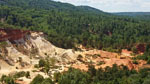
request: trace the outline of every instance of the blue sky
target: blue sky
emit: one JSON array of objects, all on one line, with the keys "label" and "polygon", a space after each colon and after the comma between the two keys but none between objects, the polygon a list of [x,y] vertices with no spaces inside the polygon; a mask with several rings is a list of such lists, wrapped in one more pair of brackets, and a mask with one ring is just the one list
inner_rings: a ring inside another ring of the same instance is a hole
[{"label": "blue sky", "polygon": [[82,5],[86,5],[97,8],[98,9],[102,10],[106,12],[150,12],[150,0],[54,0],[56,1],[65,2],[73,4],[77,6]]}]

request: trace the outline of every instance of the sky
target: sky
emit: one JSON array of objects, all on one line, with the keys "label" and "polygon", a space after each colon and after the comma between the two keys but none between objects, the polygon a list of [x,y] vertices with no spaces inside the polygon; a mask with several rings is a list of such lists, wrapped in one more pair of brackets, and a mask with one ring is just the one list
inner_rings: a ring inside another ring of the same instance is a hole
[{"label": "sky", "polygon": [[77,6],[82,5],[87,5],[101,10],[107,12],[150,12],[150,0],[54,0],[57,1],[68,3],[70,3]]}]

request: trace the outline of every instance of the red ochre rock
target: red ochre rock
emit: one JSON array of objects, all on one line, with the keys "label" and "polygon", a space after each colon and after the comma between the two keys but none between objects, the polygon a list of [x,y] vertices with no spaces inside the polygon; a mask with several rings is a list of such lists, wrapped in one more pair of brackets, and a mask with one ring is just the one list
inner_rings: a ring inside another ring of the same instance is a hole
[{"label": "red ochre rock", "polygon": [[145,44],[138,44],[136,47],[139,52],[142,53],[145,51]]},{"label": "red ochre rock", "polygon": [[6,29],[0,28],[0,43],[2,41],[11,40],[9,41],[17,40],[24,37],[26,35],[30,33],[31,32],[26,30],[25,32],[25,30],[15,29]]}]

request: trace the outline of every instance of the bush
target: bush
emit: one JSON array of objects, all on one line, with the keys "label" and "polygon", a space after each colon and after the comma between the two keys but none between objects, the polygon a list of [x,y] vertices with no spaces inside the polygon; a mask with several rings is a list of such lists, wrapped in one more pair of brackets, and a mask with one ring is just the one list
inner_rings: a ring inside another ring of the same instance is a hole
[{"label": "bush", "polygon": [[137,54],[138,52],[137,48],[135,47],[133,47],[132,50],[133,53]]},{"label": "bush", "polygon": [[16,84],[15,81],[15,79],[13,77],[4,75],[1,77],[1,82],[3,82],[5,84]]},{"label": "bush", "polygon": [[139,63],[135,60],[134,59],[133,64],[137,64]]},{"label": "bush", "polygon": [[49,78],[43,79],[45,78],[41,75],[37,75],[32,81],[30,84],[54,84],[53,81]]},{"label": "bush", "polygon": [[89,84],[90,82],[89,76],[86,72],[82,72],[79,70],[70,68],[67,72],[61,75],[59,79],[58,84]]},{"label": "bush", "polygon": [[30,73],[31,72],[27,71],[25,76],[27,77],[25,78],[29,78],[30,77]]},{"label": "bush", "polygon": [[131,56],[136,56],[136,54],[135,53],[131,53]]},{"label": "bush", "polygon": [[20,72],[18,72],[12,77],[17,78],[18,78],[26,76],[26,72],[22,71]]},{"label": "bush", "polygon": [[79,60],[81,60],[83,57],[80,53],[77,58]]},{"label": "bush", "polygon": [[104,61],[100,61],[97,65],[101,65],[106,63]]},{"label": "bush", "polygon": [[7,46],[8,44],[5,40],[4,42],[0,42],[0,47],[3,48]]},{"label": "bush", "polygon": [[54,73],[54,81],[57,82],[58,82],[59,79],[61,75],[61,73]]},{"label": "bush", "polygon": [[39,68],[39,66],[40,65],[36,64],[35,63],[34,68]]},{"label": "bush", "polygon": [[40,84],[54,84],[50,78],[48,78],[44,79],[44,81]]},{"label": "bush", "polygon": [[103,48],[102,50],[110,52],[114,52],[117,53],[119,51],[116,49],[114,49],[110,47],[108,48]]},{"label": "bush", "polygon": [[39,63],[39,67],[44,67],[44,66],[46,63],[44,59],[40,59]]},{"label": "bush", "polygon": [[42,83],[44,80],[43,76],[39,75],[37,75],[32,81],[30,84],[42,84]]}]

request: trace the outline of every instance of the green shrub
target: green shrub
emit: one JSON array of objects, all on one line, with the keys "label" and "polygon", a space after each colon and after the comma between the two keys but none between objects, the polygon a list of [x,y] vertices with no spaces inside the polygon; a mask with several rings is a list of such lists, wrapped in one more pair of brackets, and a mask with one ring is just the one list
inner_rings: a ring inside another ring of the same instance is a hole
[{"label": "green shrub", "polygon": [[49,78],[43,79],[45,78],[41,75],[37,75],[32,81],[30,84],[54,84],[53,81]]},{"label": "green shrub", "polygon": [[133,53],[137,54],[138,52],[137,48],[135,47],[133,47],[132,50]]},{"label": "green shrub", "polygon": [[80,53],[77,58],[79,60],[81,60],[83,57]]},{"label": "green shrub", "polygon": [[7,46],[8,44],[5,40],[4,42],[0,42],[0,47],[3,48]]},{"label": "green shrub", "polygon": [[46,80],[45,78],[41,84],[54,84],[52,80],[50,78],[46,78]]},{"label": "green shrub", "polygon": [[100,61],[97,65],[101,65],[106,63],[104,61]]},{"label": "green shrub", "polygon": [[30,77],[30,73],[31,72],[27,71],[25,77],[28,78]]},{"label": "green shrub", "polygon": [[15,79],[13,77],[4,75],[1,77],[1,82],[3,82],[5,84],[16,84],[15,81]]},{"label": "green shrub", "polygon": [[17,78],[18,78],[26,76],[26,72],[22,71],[20,72],[18,72],[12,77]]},{"label": "green shrub", "polygon": [[134,59],[133,64],[137,64],[139,63],[135,60]]},{"label": "green shrub", "polygon": [[30,84],[42,84],[42,83],[44,80],[43,76],[39,75],[37,75],[32,81]]},{"label": "green shrub", "polygon": [[118,49],[114,49],[110,47],[108,48],[103,48],[102,50],[110,52],[114,52],[117,53],[118,51]]},{"label": "green shrub", "polygon": [[58,82],[59,79],[61,75],[61,73],[54,73],[54,81],[57,82]]},{"label": "green shrub", "polygon": [[40,59],[39,63],[39,67],[44,67],[46,63],[44,59]]},{"label": "green shrub", "polygon": [[34,68],[39,68],[39,66],[40,65],[36,64],[35,63]]}]

